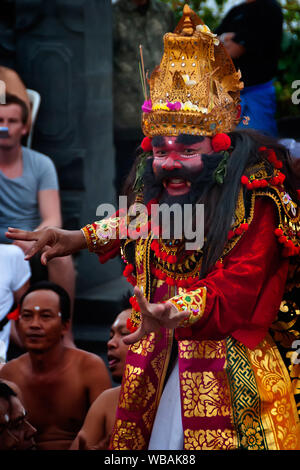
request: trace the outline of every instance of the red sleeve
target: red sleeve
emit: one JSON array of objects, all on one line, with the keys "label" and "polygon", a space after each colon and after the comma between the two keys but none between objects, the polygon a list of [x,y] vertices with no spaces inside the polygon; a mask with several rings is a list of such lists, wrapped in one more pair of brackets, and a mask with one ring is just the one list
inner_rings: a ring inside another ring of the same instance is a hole
[{"label": "red sleeve", "polygon": [[254,348],[265,336],[278,311],[283,296],[289,263],[288,259],[281,256],[281,247],[274,233],[277,224],[275,208],[272,201],[263,198],[256,200],[253,220],[245,234],[224,260],[224,269],[215,268],[207,277],[199,282],[193,289],[206,286],[207,291],[204,311],[200,319],[189,328],[176,328],[176,339],[185,339],[192,338],[197,340],[208,339],[220,340],[228,336],[232,336],[250,348]]}]

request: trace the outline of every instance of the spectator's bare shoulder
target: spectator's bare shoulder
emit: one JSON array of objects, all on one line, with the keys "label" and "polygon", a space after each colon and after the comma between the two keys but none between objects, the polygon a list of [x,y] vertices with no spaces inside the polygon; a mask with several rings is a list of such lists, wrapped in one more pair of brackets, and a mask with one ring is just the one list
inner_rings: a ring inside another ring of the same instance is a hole
[{"label": "spectator's bare shoulder", "polygon": [[102,358],[95,354],[81,349],[75,348],[67,348],[69,349],[69,353],[72,357],[72,359],[76,360],[79,368],[84,373],[85,370],[96,366],[102,368],[106,368],[105,364]]},{"label": "spectator's bare shoulder", "polygon": [[28,363],[28,353],[25,353],[17,358],[9,361],[0,369],[0,379],[7,380],[14,382],[20,375],[24,373],[27,367]]},{"label": "spectator's bare shoulder", "polygon": [[86,420],[88,426],[90,425],[92,421],[95,422],[99,423],[103,420],[107,410],[107,405],[109,402],[109,398],[111,394],[106,392],[109,392],[113,389],[108,389],[104,390],[96,399],[92,404],[88,412]]},{"label": "spectator's bare shoulder", "polygon": [[97,397],[101,393],[105,390],[111,387],[111,381],[108,370],[102,358],[93,353],[88,352],[80,349],[73,348],[69,348],[69,353],[73,357],[72,362],[77,364],[77,371],[81,378],[81,383],[86,387],[89,392],[89,397],[90,403],[94,402]]},{"label": "spectator's bare shoulder", "polygon": [[97,380],[100,379],[104,386],[103,390],[111,386],[111,379],[110,381],[108,370],[103,359],[97,355],[93,353],[80,349],[72,348],[68,348],[71,352],[73,360],[75,360],[77,364],[78,369],[82,377],[86,379],[89,383],[91,379]]},{"label": "spectator's bare shoulder", "polygon": [[116,407],[117,405],[120,393],[121,386],[117,386],[117,387],[110,388],[103,391],[98,397],[93,404],[91,408],[96,415],[99,415],[106,414]]}]

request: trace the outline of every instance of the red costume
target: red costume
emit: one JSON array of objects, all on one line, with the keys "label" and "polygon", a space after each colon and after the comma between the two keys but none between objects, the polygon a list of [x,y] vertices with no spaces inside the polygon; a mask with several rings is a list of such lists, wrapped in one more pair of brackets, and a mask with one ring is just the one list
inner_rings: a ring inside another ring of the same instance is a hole
[{"label": "red costume", "polygon": [[[250,165],[241,180],[232,223],[223,251],[212,269],[200,279],[203,250],[185,251],[184,240],[156,238],[153,226],[146,238],[119,240],[126,232],[127,214],[117,214],[112,218],[88,225],[83,229],[90,251],[97,253],[102,263],[120,252],[126,264],[124,273],[130,282],[140,287],[149,302],[158,303],[168,300],[180,311],[188,310],[189,316],[175,331],[163,328],[147,335],[129,348],[115,425],[111,440],[111,449],[147,449],[155,417],[168,371],[173,346],[177,348],[179,371],[184,448],[189,450],[224,449],[300,449],[299,419],[295,397],[299,391],[299,365],[292,359],[293,341],[299,337],[294,295],[298,286],[296,276],[299,247],[300,217],[298,203],[286,191],[280,162],[272,150],[263,148],[260,165]],[[144,105],[143,128],[146,135],[174,136],[182,133],[215,136],[212,140],[216,152],[229,150],[231,141],[227,134],[236,124],[239,78],[230,61],[218,67],[218,61],[225,61],[223,47],[193,12],[185,7],[184,16],[174,33],[165,37],[165,54],[159,69],[150,78],[151,99]],[[216,70],[214,77],[220,74],[211,88],[213,95],[211,100],[206,100],[209,91],[193,72],[197,58],[201,66],[198,73]],[[230,154],[230,150],[215,175],[216,183],[222,185],[227,173],[223,171]],[[133,297],[132,328],[138,328],[140,321],[139,306]],[[198,84],[200,88],[187,102],[187,97]],[[189,64],[190,71],[183,75],[178,71]],[[169,101],[157,100],[165,95],[166,89]],[[156,89],[167,87],[160,96]],[[144,151],[151,152],[148,140]],[[148,227],[146,219],[139,229]],[[171,89],[178,99],[171,99]],[[136,199],[142,201],[141,192]]]},{"label": "red costume", "polygon": [[[241,221],[232,229],[238,232],[229,240],[222,259],[201,282],[195,278],[189,288],[176,287],[179,294],[175,295],[175,285],[199,272],[201,257],[197,260],[197,253],[184,254],[181,261],[190,263],[189,271],[183,276],[179,275],[180,259],[175,272],[163,270],[165,279],[157,279],[151,272],[157,271],[161,262],[151,248],[152,233],[147,240],[125,241],[124,253],[131,242],[135,244],[136,274],[131,276],[146,292],[151,289],[151,302],[160,302],[171,298],[180,310],[186,307],[193,312],[186,324],[174,331],[178,344],[178,353],[181,388],[183,423],[186,449],[232,449],[241,447],[251,449],[298,449],[300,445],[299,421],[294,397],[299,374],[299,366],[291,364],[289,374],[273,340],[282,341],[291,355],[291,342],[299,336],[293,329],[296,319],[292,319],[288,333],[277,319],[278,308],[288,305],[283,301],[286,285],[290,291],[293,285],[288,278],[294,267],[290,257],[283,257],[284,247],[275,233],[279,223],[289,212],[283,201],[285,194],[282,189],[272,187],[262,191],[254,191],[251,196],[252,202],[249,217],[245,217],[245,207],[241,198],[237,210]],[[171,352],[173,331],[163,329],[149,335],[130,347],[123,382],[116,424],[111,445],[117,449],[146,449],[162,390]],[[116,240],[104,245],[101,236],[93,239],[97,242],[89,248],[99,254],[114,253],[117,245],[119,250],[120,241]],[[107,220],[84,228],[87,238],[92,231],[99,234],[110,228]],[[161,252],[167,252],[170,246],[160,241]],[[247,218],[247,230],[237,230]],[[181,249],[178,244],[175,251],[172,245],[172,253]],[[174,285],[165,280],[174,278]]]}]

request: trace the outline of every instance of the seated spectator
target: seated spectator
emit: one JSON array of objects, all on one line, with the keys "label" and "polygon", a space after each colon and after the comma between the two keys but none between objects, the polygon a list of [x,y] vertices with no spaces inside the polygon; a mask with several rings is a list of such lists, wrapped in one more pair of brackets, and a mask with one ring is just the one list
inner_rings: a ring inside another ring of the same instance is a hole
[{"label": "seated spectator", "polygon": [[[117,408],[121,385],[104,391],[95,401],[92,405],[87,415],[83,425],[75,440],[69,450],[102,450],[107,449],[110,437],[115,420],[115,416]],[[109,366],[113,380],[118,383],[121,383],[124,370],[126,357],[128,346],[123,342],[123,338],[131,332],[127,328],[127,320],[130,316],[131,310],[128,297],[126,306],[125,304],[125,309],[121,311],[116,318],[111,328],[110,338],[107,344]]]},{"label": "seated spectator", "polygon": [[24,253],[18,246],[10,245],[0,244],[0,364],[5,363],[7,358],[7,353],[11,331],[12,331],[13,340],[19,344],[19,340],[14,327],[15,326],[7,316],[11,310],[14,304],[19,302],[22,296],[28,290],[31,273],[29,262],[24,260]]},{"label": "seated spectator", "polygon": [[12,383],[5,381],[0,381],[0,451],[5,450],[34,450],[36,447],[34,437],[36,430],[27,419],[27,413],[19,398],[20,395],[16,393],[17,387]]},{"label": "seated spectator", "polygon": [[36,441],[38,450],[61,450],[68,449],[81,428],[90,405],[94,402],[98,395],[111,386],[109,374],[103,361],[100,357],[82,350],[65,346],[62,338],[67,333],[70,316],[70,300],[66,291],[58,285],[45,281],[30,287],[21,300],[20,305],[20,315],[16,325],[18,332],[27,352],[16,359],[9,361],[0,371],[1,378],[15,382],[22,392],[24,404],[28,412],[29,420],[37,429]]},{"label": "seated spectator", "polygon": [[[8,225],[27,230],[41,229],[50,226],[61,227],[62,223],[58,183],[55,166],[49,157],[22,146],[21,141],[28,131],[28,108],[22,99],[6,93],[6,104],[0,104],[0,126],[8,128],[8,137],[0,137],[0,243],[10,243],[5,235]],[[48,272],[45,276],[40,271],[42,267],[38,256],[31,263],[33,280],[41,280],[40,276],[47,277],[51,281],[60,285],[69,293],[73,307],[75,284],[75,272],[71,255],[50,261],[48,265]],[[20,246],[25,253],[30,248],[31,242],[13,242]],[[71,340],[71,333],[66,336]],[[36,276],[36,265],[39,271]]]}]

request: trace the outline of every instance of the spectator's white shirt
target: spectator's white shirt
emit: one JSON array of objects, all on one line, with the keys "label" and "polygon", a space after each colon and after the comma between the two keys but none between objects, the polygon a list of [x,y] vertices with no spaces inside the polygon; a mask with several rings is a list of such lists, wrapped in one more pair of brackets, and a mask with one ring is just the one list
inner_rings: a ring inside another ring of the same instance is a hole
[{"label": "spectator's white shirt", "polygon": [[[28,261],[24,260],[24,253],[21,248],[15,245],[7,244],[0,244],[0,320],[2,320],[9,312],[14,302],[14,292],[18,291],[25,283],[30,278],[31,274],[30,266]],[[9,343],[10,330],[11,326],[11,321],[9,321],[0,332],[0,362],[6,361],[6,355]]]}]

